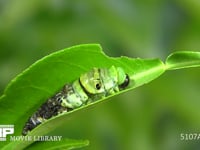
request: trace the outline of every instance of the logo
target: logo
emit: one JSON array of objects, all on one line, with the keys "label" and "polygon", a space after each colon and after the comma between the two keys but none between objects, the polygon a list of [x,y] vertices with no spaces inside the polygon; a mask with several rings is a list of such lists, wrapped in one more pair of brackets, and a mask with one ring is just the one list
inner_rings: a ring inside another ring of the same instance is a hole
[{"label": "logo", "polygon": [[7,135],[12,134],[14,134],[14,125],[0,125],[0,141],[6,141],[6,139]]}]

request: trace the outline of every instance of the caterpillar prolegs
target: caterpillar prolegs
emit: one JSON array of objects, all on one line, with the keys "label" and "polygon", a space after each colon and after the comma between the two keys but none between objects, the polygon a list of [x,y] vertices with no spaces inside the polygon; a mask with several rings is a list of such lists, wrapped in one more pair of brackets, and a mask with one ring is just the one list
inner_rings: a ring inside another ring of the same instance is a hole
[{"label": "caterpillar prolegs", "polygon": [[33,130],[36,127],[40,124],[52,117],[60,114],[66,112],[68,112],[81,106],[86,105],[104,97],[111,95],[124,89],[129,85],[130,80],[128,74],[126,74],[122,68],[113,66],[107,69],[105,68],[94,68],[90,71],[86,73],[82,74],[78,80],[76,80],[70,84],[66,84],[61,91],[56,94],[50,98],[44,103],[41,106],[28,120],[25,124],[24,129],[23,127],[22,135],[27,135],[29,131]]}]

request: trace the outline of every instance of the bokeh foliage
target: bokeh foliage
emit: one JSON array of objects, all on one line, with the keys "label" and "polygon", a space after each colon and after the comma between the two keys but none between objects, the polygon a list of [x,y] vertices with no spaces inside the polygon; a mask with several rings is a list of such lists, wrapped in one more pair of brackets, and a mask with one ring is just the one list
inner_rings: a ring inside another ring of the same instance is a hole
[{"label": "bokeh foliage", "polygon": [[[100,43],[107,54],[111,56],[115,56],[126,55],[130,57],[139,57],[144,58],[155,57],[164,58],[170,53],[176,50],[200,50],[200,2],[193,0],[145,0],[141,1],[137,0],[100,0],[102,1],[88,0],[84,1],[78,0],[71,1],[57,0],[42,1],[36,0],[0,0],[0,90],[1,94],[7,83],[15,76],[31,64],[36,60],[54,51],[77,44],[86,43]],[[158,149],[198,149],[200,146],[199,141],[180,141],[180,133],[200,133],[199,90],[200,83],[199,78],[200,70],[196,68],[183,70],[169,72],[153,82],[147,85],[128,93],[115,97],[111,101],[104,103],[75,116],[64,126],[60,129],[58,129],[51,134],[65,136],[69,138],[81,139],[85,138],[90,140],[90,149],[100,150],[105,149],[114,149],[118,150],[125,149],[139,149],[143,150]]]}]

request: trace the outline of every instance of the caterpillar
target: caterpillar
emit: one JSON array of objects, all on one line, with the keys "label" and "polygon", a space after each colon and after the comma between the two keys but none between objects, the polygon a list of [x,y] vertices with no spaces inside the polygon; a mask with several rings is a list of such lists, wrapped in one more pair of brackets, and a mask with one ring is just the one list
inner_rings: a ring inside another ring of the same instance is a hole
[{"label": "caterpillar", "polygon": [[94,68],[88,72],[81,75],[78,80],[76,80],[70,84],[68,84],[64,85],[63,89],[56,94],[50,98],[44,103],[41,106],[27,121],[24,126],[22,131],[22,135],[26,135],[36,127],[47,120],[54,116],[56,116],[62,113],[71,111],[72,110],[82,106],[93,102],[104,97],[111,95],[124,89],[129,85],[130,79],[128,75],[124,71],[121,67],[117,67],[113,66],[112,67],[105,69],[107,68]]}]

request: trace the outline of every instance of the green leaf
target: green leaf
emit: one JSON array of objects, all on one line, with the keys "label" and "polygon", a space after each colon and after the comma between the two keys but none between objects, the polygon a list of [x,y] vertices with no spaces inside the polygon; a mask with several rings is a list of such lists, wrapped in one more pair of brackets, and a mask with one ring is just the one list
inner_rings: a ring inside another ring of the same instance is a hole
[{"label": "green leaf", "polygon": [[[50,97],[56,94],[65,84],[70,83],[79,78],[81,74],[91,70],[93,67],[104,68],[109,68],[114,65],[114,66],[123,68],[124,70],[129,76],[131,80],[128,88],[113,95],[109,96],[90,104],[52,118],[40,125],[30,132],[30,136],[46,134],[64,123],[78,111],[88,108],[113,96],[130,90],[154,80],[167,70],[187,67],[200,66],[199,53],[196,52],[192,53],[191,52],[175,53],[171,55],[167,58],[166,65],[159,59],[146,59],[122,57],[114,58],[106,56],[102,51],[100,46],[96,44],[86,44],[84,45],[80,45],[65,49],[51,54],[43,58],[32,65],[27,69],[12,80],[5,90],[3,95],[0,98],[0,115],[0,124],[15,124],[15,131],[14,135],[17,136],[21,135],[23,127],[28,118]],[[9,149],[10,146],[19,149],[25,148],[29,145],[33,143],[33,141],[29,142],[22,141],[9,143],[9,141],[5,142],[1,142],[0,147],[4,147],[4,149]]]},{"label": "green leaf", "polygon": [[[44,102],[50,97],[60,90],[66,84],[78,79],[81,74],[86,72],[90,70],[94,67],[104,68],[108,68],[112,66],[112,65],[124,68],[124,69],[129,75],[131,79],[131,86],[126,91],[142,85],[149,82],[157,77],[164,72],[164,64],[158,59],[145,60],[141,59],[131,59],[126,57],[114,58],[106,56],[102,51],[100,46],[96,44],[92,44],[88,45],[86,44],[65,49],[52,54],[45,57],[35,63],[19,75],[8,85],[3,95],[0,100],[0,113],[5,115],[0,116],[1,123],[6,124],[15,124],[15,135],[20,135],[23,127],[29,116],[31,116],[40,106]],[[37,127],[30,135],[42,135],[48,133],[59,125],[66,121],[69,115],[77,111],[89,106],[89,105],[75,110],[69,113],[64,114],[49,120],[42,125]],[[118,94],[124,92],[124,91],[117,93]],[[52,123],[54,124],[52,127]]]},{"label": "green leaf", "polygon": [[[45,150],[52,150],[63,149],[68,150],[75,149],[87,146],[89,145],[89,141],[87,140],[77,140],[67,139],[63,139],[60,141],[55,141],[39,142],[41,141],[37,142],[36,142],[32,144],[27,147],[26,148],[26,150],[36,150],[40,149]],[[4,147],[3,148],[2,150],[19,149],[24,149],[25,147],[23,144],[18,144],[21,142],[13,142]],[[27,142],[23,142],[21,143],[25,143]],[[18,145],[17,147],[15,146]]]},{"label": "green leaf", "polygon": [[87,140],[76,140],[66,139],[61,141],[45,142],[36,142],[31,145],[25,149],[28,150],[36,150],[40,149],[45,150],[52,150],[63,149],[68,150],[84,147],[89,145],[89,141]]},{"label": "green leaf", "polygon": [[191,67],[196,67],[200,66],[200,52],[184,51],[179,51],[181,52],[177,52],[170,54],[172,55],[169,55],[166,61],[166,69],[168,70],[172,70]]}]

